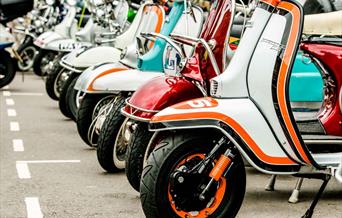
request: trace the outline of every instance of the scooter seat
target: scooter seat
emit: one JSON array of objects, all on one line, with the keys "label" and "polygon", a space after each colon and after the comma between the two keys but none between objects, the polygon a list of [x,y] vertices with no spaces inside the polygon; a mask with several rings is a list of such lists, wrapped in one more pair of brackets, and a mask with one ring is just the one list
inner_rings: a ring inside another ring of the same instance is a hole
[{"label": "scooter seat", "polygon": [[310,15],[306,15],[304,19],[304,27],[303,32],[304,34],[313,35],[342,35],[342,11],[334,11],[336,12],[325,13]]}]

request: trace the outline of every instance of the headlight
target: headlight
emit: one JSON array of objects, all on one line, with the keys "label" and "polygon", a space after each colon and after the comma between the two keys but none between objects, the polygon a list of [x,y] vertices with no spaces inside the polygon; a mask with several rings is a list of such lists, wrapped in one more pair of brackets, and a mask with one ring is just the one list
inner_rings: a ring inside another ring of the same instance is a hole
[{"label": "headlight", "polygon": [[39,20],[35,20],[34,22],[34,26],[38,27],[42,26],[42,22]]},{"label": "headlight", "polygon": [[97,17],[102,18],[100,17],[104,16],[105,13],[104,12],[102,9],[97,9],[96,12]]},{"label": "headlight", "polygon": [[69,4],[71,6],[75,6],[77,2],[75,1],[77,0],[67,0],[67,4]]},{"label": "headlight", "polygon": [[49,5],[54,5],[55,4],[55,0],[46,0],[46,3]]}]

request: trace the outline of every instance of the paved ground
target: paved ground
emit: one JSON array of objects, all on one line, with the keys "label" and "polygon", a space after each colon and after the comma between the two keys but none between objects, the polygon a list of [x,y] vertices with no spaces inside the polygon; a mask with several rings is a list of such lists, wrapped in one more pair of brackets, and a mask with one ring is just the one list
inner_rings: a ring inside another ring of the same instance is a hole
[{"label": "paved ground", "polygon": [[[31,74],[24,77],[26,81],[22,82],[20,73],[8,89],[0,91],[0,218],[7,218],[30,217],[34,218],[45,217],[61,217],[71,218],[76,217],[121,218],[144,217],[140,206],[139,195],[129,185],[123,173],[115,174],[107,174],[100,167],[97,162],[95,151],[87,147],[78,136],[75,124],[64,117],[59,111],[57,102],[50,99],[45,93],[44,84],[41,79]],[[295,183],[295,179],[290,177],[281,177],[277,184],[275,192],[267,192],[263,190],[269,176],[260,174],[254,170],[248,168],[248,184],[246,196],[243,206],[240,211],[239,217],[300,217],[305,211],[319,186],[319,181],[310,180],[305,181],[301,197],[301,202],[297,204],[288,204],[287,200]],[[326,191],[316,210],[315,217],[335,217],[342,218],[342,186],[333,180],[328,186]]]}]

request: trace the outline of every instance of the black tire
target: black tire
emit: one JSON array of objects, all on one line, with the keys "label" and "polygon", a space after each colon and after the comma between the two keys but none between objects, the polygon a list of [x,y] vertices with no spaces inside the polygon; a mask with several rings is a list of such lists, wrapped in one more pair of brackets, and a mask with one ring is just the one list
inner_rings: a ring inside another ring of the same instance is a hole
[{"label": "black tire", "polygon": [[107,116],[102,127],[98,140],[97,147],[97,157],[98,161],[102,168],[108,172],[117,172],[123,170],[115,164],[114,157],[114,149],[115,143],[121,127],[125,119],[125,117],[121,114],[120,110],[124,105],[124,98],[119,97],[113,106],[111,110]]},{"label": "black tire", "polygon": [[[82,99],[80,103],[79,110],[78,108],[76,119],[77,129],[80,136],[84,142],[88,145],[92,147],[92,143],[89,141],[88,134],[89,129],[93,120],[96,116],[98,113],[96,106],[97,107],[103,106],[106,102],[108,102],[112,95],[96,94],[85,94]],[[94,140],[97,141],[98,136],[96,135]]]},{"label": "black tire", "polygon": [[139,192],[140,186],[140,181],[143,168],[144,160],[145,153],[149,142],[153,134],[152,132],[148,131],[148,124],[139,122],[132,133],[130,140],[128,144],[126,155],[126,163],[125,170],[127,178],[130,184],[135,190]]},{"label": "black tire", "polygon": [[[62,87],[63,86],[61,81],[59,79],[61,75],[67,69],[65,69],[57,63],[55,63],[51,71],[47,74],[45,82],[45,89],[49,97],[54,100],[58,100],[60,95],[60,87]],[[62,84],[59,84],[60,83]]]},{"label": "black tire", "polygon": [[[35,57],[38,50],[38,49],[33,43],[33,38],[30,36],[26,35],[24,40],[22,44],[18,47],[17,52],[20,57],[25,61],[26,61],[24,57],[23,58],[23,53],[28,51],[34,54],[30,54],[32,61],[34,62]],[[17,69],[24,72],[30,70],[30,69],[33,65],[33,62],[32,65],[30,66],[22,66],[22,65],[18,59],[17,61]]]},{"label": "black tire", "polygon": [[69,86],[67,92],[66,97],[66,101],[67,107],[68,107],[71,114],[71,119],[75,121],[76,121],[77,113],[79,105],[78,103],[77,105],[77,100],[78,102],[81,100],[77,98],[81,97],[79,95],[80,91],[74,89],[74,87],[76,83],[79,76],[79,74],[74,78],[73,77],[72,81]]},{"label": "black tire", "polygon": [[71,73],[71,74],[68,78],[64,83],[61,90],[59,98],[59,108],[62,114],[68,118],[74,119],[73,118],[73,116],[68,104],[68,100],[67,97],[69,88],[73,81],[78,78],[79,74],[73,73]]},{"label": "black tire", "polygon": [[42,63],[44,58],[47,58],[47,61],[53,61],[57,54],[56,52],[42,49],[40,49],[34,60],[33,65],[33,69],[34,73],[38,76],[45,76],[47,72],[42,72],[43,63]]},{"label": "black tire", "polygon": [[[168,198],[170,176],[175,167],[182,161],[194,154],[207,154],[213,147],[213,136],[207,132],[188,132],[178,132],[162,140],[149,157],[142,176],[140,190],[140,197],[144,213],[147,218],[174,218],[179,217],[171,206],[170,200]],[[216,209],[207,217],[216,218],[224,218],[235,217],[241,206],[245,194],[246,180],[244,165],[241,157],[238,154],[233,161],[234,161],[225,177],[226,183],[222,199]],[[196,201],[192,193],[187,200],[190,201]],[[198,179],[195,181],[191,181],[191,185],[196,186],[196,181],[201,181]],[[210,174],[207,171],[206,175]],[[215,194],[218,193],[216,189]]]},{"label": "black tire", "polygon": [[7,51],[3,50],[1,50],[0,53],[0,88],[1,88],[11,83],[14,78],[16,73],[15,68],[14,62],[10,55]]}]

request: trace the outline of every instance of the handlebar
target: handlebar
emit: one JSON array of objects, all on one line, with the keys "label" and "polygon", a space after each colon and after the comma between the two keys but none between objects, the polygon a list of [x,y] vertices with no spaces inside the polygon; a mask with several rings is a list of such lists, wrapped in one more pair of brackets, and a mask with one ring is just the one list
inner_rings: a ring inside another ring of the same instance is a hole
[{"label": "handlebar", "polygon": [[[217,63],[215,57],[209,44],[202,38],[196,38],[188,36],[177,34],[173,33],[175,34],[170,34],[170,37],[174,40],[191,46],[195,46],[199,43],[202,44],[208,53],[209,59],[211,60],[214,70],[217,75],[220,75],[221,73]],[[215,46],[213,41],[211,45],[211,47]]]}]

